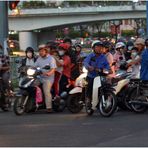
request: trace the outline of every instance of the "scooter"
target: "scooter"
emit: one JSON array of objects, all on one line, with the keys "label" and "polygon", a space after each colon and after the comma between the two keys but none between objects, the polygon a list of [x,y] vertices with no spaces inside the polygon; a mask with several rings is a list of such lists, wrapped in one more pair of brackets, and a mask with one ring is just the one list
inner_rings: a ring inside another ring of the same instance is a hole
[{"label": "scooter", "polygon": [[[116,109],[117,105],[117,100],[115,95],[113,91],[115,91],[114,90],[110,84],[108,84],[106,80],[103,76],[105,76],[109,73],[107,73],[104,71],[102,72],[98,72],[98,76],[94,79],[92,97],[92,107],[95,111],[95,109],[99,110],[100,114],[103,116],[108,117],[112,115]],[[82,110],[82,109],[85,104],[87,114],[90,115],[94,112],[90,111],[90,106],[88,105],[88,101],[90,105],[90,100],[87,100],[86,94],[87,80],[86,82],[87,71],[84,67],[83,69],[83,73],[77,78],[76,82],[76,86],[73,90],[69,92],[70,96],[68,99],[69,103],[67,103],[68,109],[73,113],[77,113]]]},{"label": "scooter", "polygon": [[67,101],[67,106],[68,110],[72,113],[78,113],[82,110],[85,105],[85,85],[87,84],[86,79],[87,75],[87,71],[84,66],[82,69],[82,72],[80,76],[76,79],[75,83],[75,87],[70,91],[69,90],[69,95]]},{"label": "scooter", "polygon": [[[20,79],[19,84],[20,91],[17,95],[16,93],[16,100],[15,98],[13,109],[15,114],[17,115],[21,115],[26,112],[27,113],[36,111],[40,109],[45,109],[46,107],[45,103],[45,99],[42,86],[42,80],[41,78],[42,70],[49,70],[50,68],[49,64],[48,66],[47,64],[43,69],[31,67],[27,67],[26,72],[26,77],[25,75]],[[64,110],[66,105],[64,104],[66,104],[64,100],[61,96],[61,99],[59,100],[53,98],[52,101],[52,107],[54,111],[59,112]]]},{"label": "scooter", "polygon": [[115,90],[115,92],[114,92],[117,98],[117,103],[118,107],[124,110],[131,110],[131,108],[128,102],[129,102],[129,95],[132,89],[129,84],[130,80],[133,76],[131,72],[127,72],[126,70],[120,70],[116,73],[115,78],[112,79],[112,84]]}]

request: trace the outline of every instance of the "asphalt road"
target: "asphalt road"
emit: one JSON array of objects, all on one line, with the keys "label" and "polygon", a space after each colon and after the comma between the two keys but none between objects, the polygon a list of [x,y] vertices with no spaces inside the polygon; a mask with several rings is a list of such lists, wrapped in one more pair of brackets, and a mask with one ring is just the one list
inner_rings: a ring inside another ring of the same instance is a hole
[{"label": "asphalt road", "polygon": [[124,146],[124,147],[128,146],[132,146],[136,147],[141,146],[148,146],[148,113],[142,114],[137,114],[130,112],[119,111],[115,113],[112,117],[108,118],[101,117],[97,112],[93,116],[89,117],[83,112],[76,114],[72,114],[67,111],[60,113],[47,114],[43,111],[37,112],[33,114],[25,114],[22,116],[17,116],[12,112],[4,112],[0,111],[0,146],[4,146],[8,147],[13,146],[17,147],[18,146],[40,146],[38,147],[45,146],[64,146],[62,147],[71,146],[76,147],[85,146],[94,147],[98,146],[102,147],[108,147],[112,146],[115,147]]}]

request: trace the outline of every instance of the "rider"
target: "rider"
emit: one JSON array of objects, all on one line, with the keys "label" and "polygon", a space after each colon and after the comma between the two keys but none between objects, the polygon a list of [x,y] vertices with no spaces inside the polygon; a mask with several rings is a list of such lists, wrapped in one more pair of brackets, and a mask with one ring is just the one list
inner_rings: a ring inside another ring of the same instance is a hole
[{"label": "rider", "polygon": [[[98,72],[96,72],[100,69],[105,69],[109,70],[110,69],[109,64],[104,54],[102,54],[103,43],[101,41],[97,40],[92,43],[92,48],[94,52],[88,55],[84,61],[84,65],[85,67],[88,71],[87,80],[88,84],[86,94],[87,92],[86,96],[88,100],[88,104],[87,104],[89,109],[88,111],[93,113],[93,110],[95,110],[97,104],[95,104],[93,103],[97,101],[95,100],[93,100],[92,95],[93,83],[94,79],[97,75]],[[92,103],[89,102],[92,100]],[[92,105],[92,109],[91,107]]]},{"label": "rider", "polygon": [[36,62],[36,58],[34,53],[34,49],[31,47],[27,47],[25,52],[26,56],[23,60],[22,58],[22,66],[34,66],[35,62]]},{"label": "rider", "polygon": [[107,59],[109,64],[112,71],[112,74],[109,75],[109,77],[115,77],[115,69],[113,56],[110,52],[111,47],[111,43],[107,41],[103,42],[104,47],[103,50],[103,55],[104,53]]},{"label": "rider", "polygon": [[52,102],[51,89],[54,79],[54,74],[56,67],[56,63],[54,58],[50,55],[49,56],[49,51],[47,46],[45,45],[40,45],[39,48],[39,56],[35,64],[36,67],[38,67],[42,68],[48,65],[50,66],[50,70],[47,70],[43,72],[42,77],[43,85],[43,89],[45,97],[45,101],[48,114],[49,113],[53,112],[52,111]]},{"label": "rider", "polygon": [[114,56],[113,54],[114,60],[115,64],[116,62],[115,66],[115,70],[118,70],[119,69],[121,64],[122,64],[122,62],[126,61],[126,59],[124,53],[125,44],[122,42],[118,42],[117,44],[116,42],[115,48],[116,50]]}]

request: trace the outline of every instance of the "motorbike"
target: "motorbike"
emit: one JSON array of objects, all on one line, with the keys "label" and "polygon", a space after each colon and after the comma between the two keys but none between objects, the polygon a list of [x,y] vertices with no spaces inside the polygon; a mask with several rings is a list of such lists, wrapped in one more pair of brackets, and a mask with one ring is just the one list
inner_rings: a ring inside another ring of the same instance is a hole
[{"label": "motorbike", "polygon": [[[107,117],[111,116],[114,112],[116,110],[117,104],[117,100],[115,95],[113,91],[115,91],[109,83],[108,84],[104,76],[108,75],[104,72],[98,72],[98,76],[95,78],[94,79],[92,97],[93,100],[94,98],[94,104],[91,105],[96,106],[102,116]],[[91,116],[93,112],[91,111],[90,110],[89,104],[88,106],[88,101],[90,105],[90,99],[88,100],[86,96],[86,91],[87,83],[86,79],[87,75],[87,71],[84,67],[83,69],[83,73],[76,79],[76,87],[69,92],[70,96],[69,95],[67,106],[69,110],[73,113],[77,113],[81,111],[83,107],[84,106],[85,106],[87,114]]]},{"label": "motorbike", "polygon": [[138,79],[131,79],[130,81],[130,85],[132,85],[133,89],[130,94],[130,95],[129,99],[130,97],[129,103],[131,107],[132,111],[136,112],[137,113],[143,113],[147,111],[148,109],[148,81],[146,81]]},{"label": "motorbike", "polygon": [[[49,70],[51,66],[47,65],[45,67],[41,69],[42,68],[29,67],[25,67],[26,72],[24,72],[23,71],[23,76],[24,77],[20,78],[19,84],[20,92],[19,91],[17,95],[16,93],[16,100],[15,98],[13,109],[15,114],[17,115],[21,115],[26,112],[27,113],[36,111],[40,109],[45,109],[46,107],[45,103],[45,99],[42,86],[42,82],[41,75],[43,70]],[[63,99],[65,96],[65,94],[61,94],[61,98],[59,99],[52,98],[52,107],[54,111],[58,112],[62,112],[65,108],[66,104],[64,99]],[[24,71],[24,69],[22,70]]]},{"label": "motorbike", "polygon": [[85,86],[87,82],[86,83],[87,71],[83,66],[82,72],[78,78],[76,78],[75,85],[75,87],[69,91],[69,95],[67,101],[67,106],[68,110],[72,113],[78,113],[82,110],[85,105]]},{"label": "motorbike", "polygon": [[122,109],[125,110],[131,110],[131,108],[128,102],[129,102],[129,95],[132,89],[132,88],[129,84],[130,80],[133,76],[131,72],[127,72],[126,70],[120,70],[116,73],[115,78],[112,79],[112,82],[111,82],[115,90],[115,92],[114,92],[117,98],[117,106]]}]

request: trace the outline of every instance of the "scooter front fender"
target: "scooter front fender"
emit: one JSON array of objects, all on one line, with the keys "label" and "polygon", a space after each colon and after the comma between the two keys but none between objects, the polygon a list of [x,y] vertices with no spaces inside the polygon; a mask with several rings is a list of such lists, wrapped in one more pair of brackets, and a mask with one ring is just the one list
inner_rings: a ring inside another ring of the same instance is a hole
[{"label": "scooter front fender", "polygon": [[82,93],[82,87],[76,87],[72,89],[69,93],[70,94]]}]

